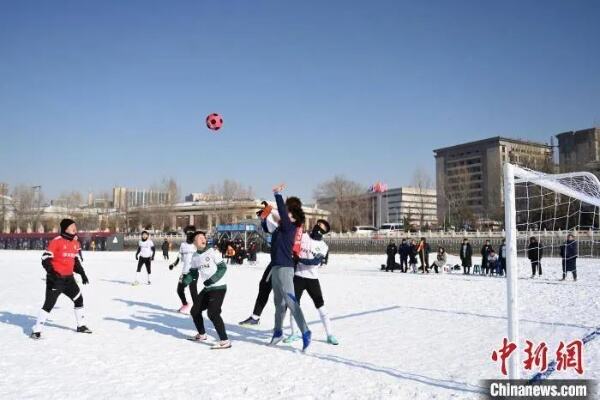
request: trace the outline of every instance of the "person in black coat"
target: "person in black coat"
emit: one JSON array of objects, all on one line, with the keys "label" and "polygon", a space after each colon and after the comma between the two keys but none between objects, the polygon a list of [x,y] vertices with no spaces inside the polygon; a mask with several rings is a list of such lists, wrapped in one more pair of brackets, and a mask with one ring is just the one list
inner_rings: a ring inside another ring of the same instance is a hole
[{"label": "person in black coat", "polygon": [[574,281],[578,280],[577,279],[576,264],[576,260],[578,256],[578,247],[577,243],[574,239],[573,235],[569,234],[565,243],[560,247],[560,253],[562,261],[563,275],[561,280],[565,280],[568,271],[572,272]]},{"label": "person in black coat", "polygon": [[409,265],[411,268],[413,273],[417,273],[417,261],[418,249],[416,243],[414,239],[411,239],[409,247]]},{"label": "person in black coat", "polygon": [[472,266],[472,247],[467,238],[464,238],[459,253],[460,258],[463,269],[463,274],[470,274],[470,269]]},{"label": "person in black coat", "polygon": [[251,265],[253,265],[256,263],[257,259],[258,246],[256,242],[252,240],[249,244],[247,252],[248,256],[248,260]]},{"label": "person in black coat", "polygon": [[481,251],[481,255],[482,259],[481,263],[482,273],[485,275],[487,275],[489,271],[491,274],[491,271],[488,264],[488,257],[489,255],[493,250],[489,240],[486,240],[484,245],[482,246]]},{"label": "person in black coat", "polygon": [[161,247],[163,254],[163,256],[165,260],[169,260],[169,253],[170,245],[167,239],[165,238],[163,242]]},{"label": "person in black coat", "polygon": [[386,264],[385,271],[391,271],[393,272],[395,265],[395,256],[397,252],[397,247],[395,243],[396,242],[391,241],[390,242],[387,247],[386,252],[387,256],[387,260]]},{"label": "person in black coat", "polygon": [[499,276],[505,276],[506,274],[506,241],[507,240],[503,239],[498,251],[499,263],[498,272]]},{"label": "person in black coat", "polygon": [[408,244],[406,239],[402,239],[400,246],[398,247],[398,251],[400,258],[400,267],[402,272],[406,273],[408,268],[408,261],[410,250],[410,245]]},{"label": "person in black coat", "polygon": [[535,278],[536,272],[541,276],[542,272],[541,260],[543,255],[543,248],[540,242],[535,237],[531,237],[529,242],[527,254],[528,254],[528,258],[531,262],[532,274],[531,278]]}]

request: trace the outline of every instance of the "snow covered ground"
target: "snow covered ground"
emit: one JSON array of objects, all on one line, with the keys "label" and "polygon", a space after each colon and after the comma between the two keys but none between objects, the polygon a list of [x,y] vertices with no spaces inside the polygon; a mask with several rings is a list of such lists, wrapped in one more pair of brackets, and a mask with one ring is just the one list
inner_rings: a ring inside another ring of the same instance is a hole
[{"label": "snow covered ground", "polygon": [[[242,399],[351,399],[355,398],[432,399],[478,398],[482,389],[478,379],[501,377],[499,365],[491,361],[491,351],[499,348],[506,331],[505,279],[456,274],[424,275],[379,272],[383,256],[331,255],[330,264],[321,271],[325,299],[340,346],[328,345],[317,313],[307,295],[302,301],[315,340],[307,355],[298,350],[300,344],[267,347],[273,322],[273,304],[268,304],[258,329],[241,327],[236,323],[250,314],[268,255],[260,255],[258,266],[229,267],[229,287],[222,314],[234,346],[230,350],[212,351],[205,345],[183,340],[195,332],[190,317],[173,312],[180,306],[175,291],[179,271],[170,271],[157,253],[152,285],[130,286],[135,268],[134,253],[85,253],[85,266],[91,283],[83,288],[89,327],[95,331],[91,336],[73,332],[75,324],[71,301],[62,295],[44,332],[44,340],[34,341],[27,338],[44,297],[44,276],[37,251],[0,251],[0,399],[101,399],[116,398],[139,399],[231,398]],[[579,260],[579,281],[557,282],[561,271],[557,260],[544,260],[544,279],[529,280],[529,267],[523,265],[519,282],[522,338],[548,342],[549,358],[553,358],[557,341],[581,338],[600,324],[600,267],[597,260]],[[600,338],[585,346],[585,378],[600,379]],[[552,378],[577,377],[573,372],[556,372]],[[213,325],[207,320],[208,333],[214,337]]]}]

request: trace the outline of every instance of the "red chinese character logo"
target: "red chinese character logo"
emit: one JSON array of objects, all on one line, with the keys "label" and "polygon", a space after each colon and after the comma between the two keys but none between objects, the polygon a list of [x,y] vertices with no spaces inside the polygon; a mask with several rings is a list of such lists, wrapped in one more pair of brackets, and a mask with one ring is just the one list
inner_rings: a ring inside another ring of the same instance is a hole
[{"label": "red chinese character logo", "polygon": [[547,352],[548,348],[545,342],[541,342],[533,351],[533,344],[530,340],[526,340],[527,348],[526,346],[525,353],[527,354],[527,358],[524,362],[524,366],[525,370],[531,370],[533,365],[534,365],[538,368],[541,373],[547,370]]},{"label": "red chinese character logo", "polygon": [[507,375],[506,366],[506,361],[517,347],[515,343],[509,342],[507,338],[503,338],[503,344],[502,348],[498,350],[494,350],[491,357],[493,361],[498,361],[499,356],[502,364],[501,368],[502,375]]},{"label": "red chinese character logo", "polygon": [[556,371],[565,370],[572,368],[580,375],[584,373],[583,367],[582,356],[583,342],[580,340],[575,340],[570,343],[566,345],[566,351],[565,348],[565,344],[561,341],[556,352],[557,364]]}]

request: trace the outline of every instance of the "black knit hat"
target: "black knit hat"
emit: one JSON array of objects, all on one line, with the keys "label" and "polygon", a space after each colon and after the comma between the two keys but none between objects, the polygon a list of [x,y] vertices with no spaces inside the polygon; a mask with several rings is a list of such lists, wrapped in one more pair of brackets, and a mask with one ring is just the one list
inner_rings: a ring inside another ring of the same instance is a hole
[{"label": "black knit hat", "polygon": [[187,233],[192,233],[196,231],[196,229],[195,225],[187,225],[183,230],[184,233],[189,234]]},{"label": "black knit hat", "polygon": [[322,230],[322,234],[326,234],[330,232],[331,228],[329,222],[323,219],[319,219],[318,221],[317,219],[316,225],[323,224],[324,226],[324,230]]},{"label": "black knit hat", "polygon": [[63,233],[64,233],[69,226],[76,223],[75,222],[73,219],[65,218],[60,223],[60,232]]}]

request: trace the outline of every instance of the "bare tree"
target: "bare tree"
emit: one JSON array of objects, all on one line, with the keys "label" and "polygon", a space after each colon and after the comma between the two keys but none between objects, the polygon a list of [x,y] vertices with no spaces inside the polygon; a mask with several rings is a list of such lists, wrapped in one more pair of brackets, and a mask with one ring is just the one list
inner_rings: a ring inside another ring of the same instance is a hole
[{"label": "bare tree", "polygon": [[12,194],[13,205],[14,209],[15,223],[14,228],[23,231],[27,231],[28,228],[35,230],[37,229],[38,222],[43,211],[41,205],[43,201],[43,195],[40,189],[37,190],[33,187],[24,185],[20,185],[15,187]]},{"label": "bare tree", "polygon": [[228,200],[250,200],[254,198],[254,194],[253,190],[251,186],[246,187],[242,184],[234,180],[229,179],[225,179],[224,181],[218,184],[211,184],[207,190],[207,194],[213,196],[217,199]]},{"label": "bare tree", "polygon": [[347,179],[343,176],[337,175],[330,180],[322,183],[315,189],[314,196],[322,207],[331,212],[333,229],[343,232],[347,231],[354,225],[360,224],[368,215],[368,201],[366,195],[366,187],[356,182]]},{"label": "bare tree", "polygon": [[428,191],[432,189],[433,186],[431,177],[424,168],[418,167],[415,171],[413,175],[413,185],[416,189],[416,193],[418,197],[417,202],[418,205],[417,210],[419,218],[419,228],[422,229],[425,227],[425,218],[427,214],[427,207],[426,196]]}]

